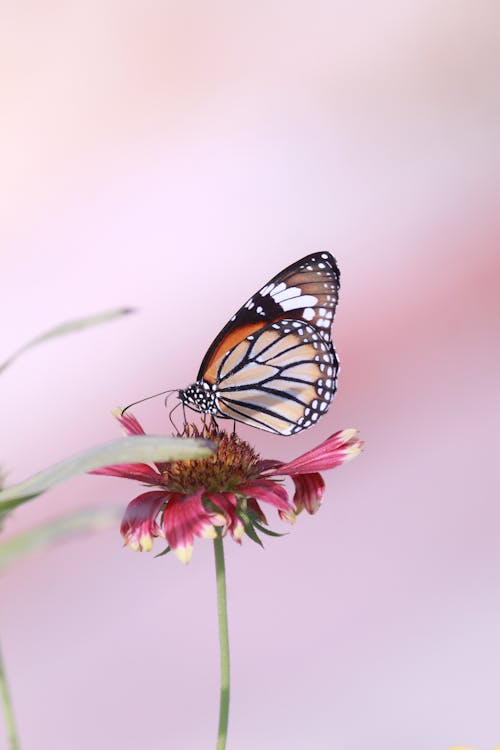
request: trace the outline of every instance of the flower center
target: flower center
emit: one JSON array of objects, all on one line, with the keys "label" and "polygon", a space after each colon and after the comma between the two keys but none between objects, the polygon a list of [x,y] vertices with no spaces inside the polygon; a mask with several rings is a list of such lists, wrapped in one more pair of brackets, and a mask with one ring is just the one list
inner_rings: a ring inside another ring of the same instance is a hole
[{"label": "flower center", "polygon": [[186,437],[211,439],[217,446],[217,452],[206,458],[195,460],[188,460],[173,462],[168,465],[162,474],[162,485],[167,486],[170,491],[188,494],[195,492],[202,486],[209,492],[232,492],[242,485],[258,476],[258,466],[260,457],[247,442],[239,438],[236,433],[228,434],[224,432],[219,433],[215,429],[206,427],[200,430],[196,425],[187,425],[185,433]]}]

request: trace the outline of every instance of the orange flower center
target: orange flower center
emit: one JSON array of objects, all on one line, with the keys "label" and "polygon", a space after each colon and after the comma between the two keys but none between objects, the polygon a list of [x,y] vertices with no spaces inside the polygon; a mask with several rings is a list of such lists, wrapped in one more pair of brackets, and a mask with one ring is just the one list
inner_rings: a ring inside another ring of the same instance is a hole
[{"label": "orange flower center", "polygon": [[167,466],[162,474],[162,485],[167,486],[170,491],[188,494],[195,492],[202,486],[209,492],[233,492],[241,485],[257,477],[260,457],[247,442],[241,439],[234,433],[217,432],[214,428],[207,428],[200,429],[195,425],[187,425],[184,435],[187,437],[211,439],[217,446],[217,452],[206,458],[195,460],[188,460],[173,462]]}]

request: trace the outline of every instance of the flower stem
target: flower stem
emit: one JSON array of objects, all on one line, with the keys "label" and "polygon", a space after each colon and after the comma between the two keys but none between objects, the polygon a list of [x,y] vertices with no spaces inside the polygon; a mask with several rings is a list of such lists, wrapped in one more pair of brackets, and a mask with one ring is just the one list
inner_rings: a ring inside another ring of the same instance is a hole
[{"label": "flower stem", "polygon": [[0,650],[0,690],[4,713],[8,739],[11,750],[19,750],[19,744],[16,727],[14,719],[13,708],[2,658],[1,649]]},{"label": "flower stem", "polygon": [[218,736],[216,750],[224,750],[226,746],[229,713],[230,691],[230,666],[227,607],[226,581],[223,542],[222,536],[219,529],[217,536],[214,540],[214,546],[216,569],[218,612],[220,651],[221,679]]}]

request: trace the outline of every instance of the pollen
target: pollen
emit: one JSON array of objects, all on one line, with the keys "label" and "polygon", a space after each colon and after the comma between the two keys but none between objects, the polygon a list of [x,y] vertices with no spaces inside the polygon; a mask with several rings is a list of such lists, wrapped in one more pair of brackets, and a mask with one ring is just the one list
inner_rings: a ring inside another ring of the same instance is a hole
[{"label": "pollen", "polygon": [[170,463],[163,471],[161,483],[171,491],[189,494],[198,490],[203,486],[207,492],[234,492],[241,485],[256,478],[259,474],[259,466],[260,457],[247,442],[243,440],[235,433],[217,432],[215,428],[208,427],[200,429],[195,425],[188,425],[184,433],[186,437],[195,438],[205,438],[214,442],[217,446],[217,452],[206,458],[195,460],[186,460]]}]

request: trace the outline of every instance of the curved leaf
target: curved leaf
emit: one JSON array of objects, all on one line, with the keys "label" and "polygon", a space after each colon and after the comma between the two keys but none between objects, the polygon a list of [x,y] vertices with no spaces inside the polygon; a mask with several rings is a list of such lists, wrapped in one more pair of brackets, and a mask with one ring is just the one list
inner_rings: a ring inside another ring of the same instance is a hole
[{"label": "curved leaf", "polygon": [[0,373],[6,369],[16,359],[22,354],[31,348],[50,339],[88,328],[124,315],[134,311],[130,308],[120,308],[74,320],[58,325],[39,335],[25,344],[16,351],[6,360],[0,364]]},{"label": "curved leaf", "polygon": [[146,463],[203,458],[212,454],[216,447],[210,440],[190,438],[147,436],[133,436],[121,438],[82,452],[73,457],[64,460],[36,474],[32,477],[20,483],[6,488],[0,491],[0,515],[37,496],[53,486],[74,476],[107,466],[128,463]]},{"label": "curved leaf", "polygon": [[96,532],[110,528],[114,525],[118,526],[118,522],[123,512],[116,508],[92,508],[77,511],[23,532],[11,537],[0,545],[0,570],[7,567],[21,558],[44,548],[55,542],[80,534]]}]

